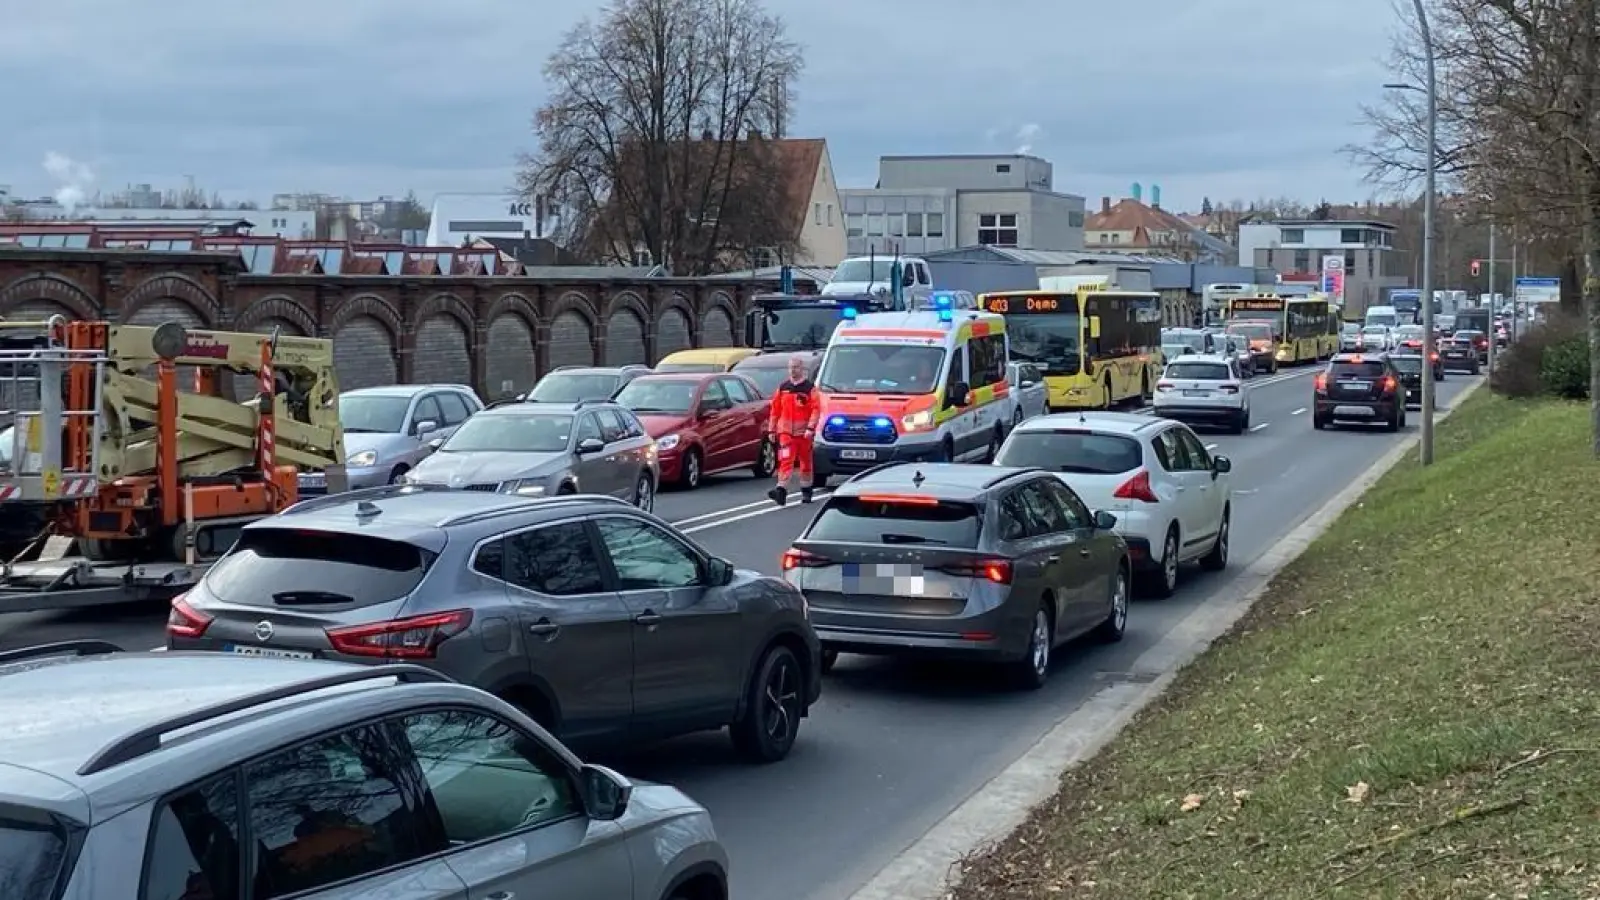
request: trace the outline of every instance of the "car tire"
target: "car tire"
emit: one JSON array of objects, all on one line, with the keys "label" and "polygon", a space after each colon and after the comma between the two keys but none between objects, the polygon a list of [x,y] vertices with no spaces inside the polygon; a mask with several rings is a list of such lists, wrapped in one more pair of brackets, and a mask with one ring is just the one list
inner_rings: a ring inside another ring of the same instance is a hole
[{"label": "car tire", "polygon": [[761,442],[756,461],[752,467],[752,475],[760,480],[772,477],[776,471],[777,453],[777,446],[775,440],[770,437],[764,437]]},{"label": "car tire", "polygon": [[1214,572],[1221,571],[1226,568],[1229,556],[1231,537],[1231,507],[1225,507],[1219,526],[1217,537],[1211,549],[1199,562],[1203,570]]},{"label": "car tire", "polygon": [[691,446],[685,453],[681,466],[679,481],[679,487],[685,490],[693,490],[699,487],[703,477],[701,452],[697,448]]},{"label": "car tire", "polygon": [[952,463],[956,462],[953,440],[947,436],[941,443],[940,448],[940,456],[935,462]]},{"label": "car tire", "polygon": [[1013,432],[1023,423],[1024,417],[1022,409],[1019,407],[1014,413],[1012,419],[1010,428]]},{"label": "car tire", "polygon": [[1116,406],[1113,397],[1112,380],[1108,374],[1102,383],[1104,398],[1104,403],[1099,408],[1103,410],[1111,410]]},{"label": "car tire", "polygon": [[1141,386],[1138,401],[1140,407],[1149,406],[1153,401],[1153,390],[1148,370],[1141,374]]},{"label": "car tire", "polygon": [[1249,412],[1246,410],[1240,412],[1235,418],[1229,430],[1233,435],[1241,435],[1247,431],[1249,427]]},{"label": "car tire", "polygon": [[997,459],[1000,448],[1004,441],[1004,435],[997,425],[992,434],[990,442],[985,452],[984,464],[991,464]]},{"label": "car tire", "polygon": [[839,657],[839,651],[824,646],[821,652],[820,661],[820,671],[824,674],[828,674],[832,672],[836,665]]},{"label": "car tire", "polygon": [[570,482],[565,482],[559,486],[556,494],[559,496],[566,496],[575,495],[577,491],[576,485]]},{"label": "car tire", "polygon": [[776,762],[786,757],[796,741],[801,718],[805,708],[803,670],[793,652],[780,643],[768,647],[756,667],[747,688],[743,714],[729,726],[730,736],[737,752],[748,761],[762,764]]},{"label": "car tire", "polygon": [[641,473],[636,484],[634,502],[635,506],[645,512],[653,512],[655,497],[655,493],[653,481],[648,473]]},{"label": "car tire", "polygon": [[1395,412],[1385,424],[1385,430],[1391,433],[1399,432],[1404,423],[1403,410],[1403,406]]},{"label": "car tire", "polygon": [[1042,688],[1048,680],[1050,663],[1054,647],[1054,625],[1051,606],[1048,600],[1041,603],[1029,625],[1029,642],[1022,658],[1011,664],[1011,679],[1018,688],[1026,690],[1036,690]]},{"label": "car tire", "polygon": [[401,464],[394,467],[389,476],[387,484],[394,485],[401,483],[401,479],[409,470],[408,466]]},{"label": "car tire", "polygon": [[1162,599],[1171,597],[1177,589],[1180,552],[1179,534],[1176,524],[1170,526],[1163,540],[1162,555],[1157,562],[1158,569],[1150,576],[1151,595]]},{"label": "car tire", "polygon": [[1330,427],[1331,421],[1323,417],[1313,414],[1313,426],[1315,430],[1325,430]]},{"label": "car tire", "polygon": [[1112,607],[1107,616],[1096,628],[1092,636],[1101,643],[1114,643],[1122,641],[1125,632],[1129,607],[1130,589],[1127,566],[1119,563],[1117,570],[1112,579],[1111,595],[1110,599]]}]

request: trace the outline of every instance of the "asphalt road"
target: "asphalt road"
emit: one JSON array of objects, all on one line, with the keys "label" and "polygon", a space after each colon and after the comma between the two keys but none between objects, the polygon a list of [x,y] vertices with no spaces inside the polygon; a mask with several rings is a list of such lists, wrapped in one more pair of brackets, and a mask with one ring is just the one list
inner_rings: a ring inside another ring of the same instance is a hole
[{"label": "asphalt road", "polygon": [[[736,762],[724,734],[695,735],[640,749],[612,762],[634,777],[677,784],[709,808],[733,860],[734,896],[743,900],[835,900],[846,896],[1101,687],[1117,679],[1151,679],[1156,673],[1129,672],[1130,664],[1231,576],[1187,571],[1178,593],[1168,600],[1135,603],[1124,642],[1111,647],[1062,648],[1050,684],[1037,693],[1010,692],[982,669],[917,665],[846,656],[824,684],[823,699],[806,722],[791,757],[774,766],[752,767]],[[1399,438],[1374,430],[1313,431],[1309,414],[1311,369],[1299,369],[1257,379],[1251,387],[1253,429],[1240,437],[1202,434],[1205,443],[1234,462],[1233,568],[1242,569],[1380,457]],[[781,552],[806,523],[811,510],[796,503],[777,511],[761,495],[768,485],[739,474],[713,479],[695,493],[663,493],[657,509],[713,551],[744,566],[775,574]],[[101,638],[129,648],[152,648],[163,643],[164,609],[116,608],[69,613],[0,617],[0,648],[75,638]],[[1439,386],[1439,404],[1445,407],[1470,378],[1455,374]]]}]

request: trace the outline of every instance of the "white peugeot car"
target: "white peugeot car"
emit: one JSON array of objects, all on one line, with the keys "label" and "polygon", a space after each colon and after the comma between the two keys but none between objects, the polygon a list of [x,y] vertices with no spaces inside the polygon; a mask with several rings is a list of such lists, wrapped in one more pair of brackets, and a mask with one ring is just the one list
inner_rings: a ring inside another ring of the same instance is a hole
[{"label": "white peugeot car", "polygon": [[1233,434],[1241,434],[1249,428],[1250,408],[1248,395],[1236,360],[1223,355],[1190,355],[1169,363],[1155,387],[1153,407],[1157,416],[1192,423],[1223,427]]},{"label": "white peugeot car", "polygon": [[1157,417],[1117,412],[1052,413],[1025,421],[1008,436],[995,460],[996,465],[1040,467],[1055,472],[1091,509],[1108,511],[1117,517],[1115,530],[1125,538],[1132,560],[1152,593],[1165,598],[1177,588],[1180,564],[1192,561],[1213,572],[1227,567],[1231,512],[1230,459],[1212,455],[1186,424]]}]

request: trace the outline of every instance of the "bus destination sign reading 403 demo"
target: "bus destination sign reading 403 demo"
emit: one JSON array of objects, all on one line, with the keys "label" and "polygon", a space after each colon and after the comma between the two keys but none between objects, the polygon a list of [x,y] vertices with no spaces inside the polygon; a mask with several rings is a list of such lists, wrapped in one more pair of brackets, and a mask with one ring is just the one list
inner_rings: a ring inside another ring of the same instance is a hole
[{"label": "bus destination sign reading 403 demo", "polygon": [[1071,307],[1063,304],[1063,298],[1057,296],[1042,295],[1038,296],[1002,296],[986,298],[988,312],[1000,314],[1027,313],[1050,313],[1059,312]]}]

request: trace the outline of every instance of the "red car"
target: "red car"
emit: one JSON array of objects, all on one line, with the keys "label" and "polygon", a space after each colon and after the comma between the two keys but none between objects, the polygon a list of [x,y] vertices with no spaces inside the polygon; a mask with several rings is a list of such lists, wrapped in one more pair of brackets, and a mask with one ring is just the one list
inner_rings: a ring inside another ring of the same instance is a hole
[{"label": "red car", "polygon": [[758,479],[772,476],[776,461],[776,450],[765,434],[770,404],[753,381],[743,376],[729,373],[663,373],[638,376],[618,393],[613,401],[632,410],[657,443],[662,482],[688,489],[697,488],[704,476],[748,467]]}]

